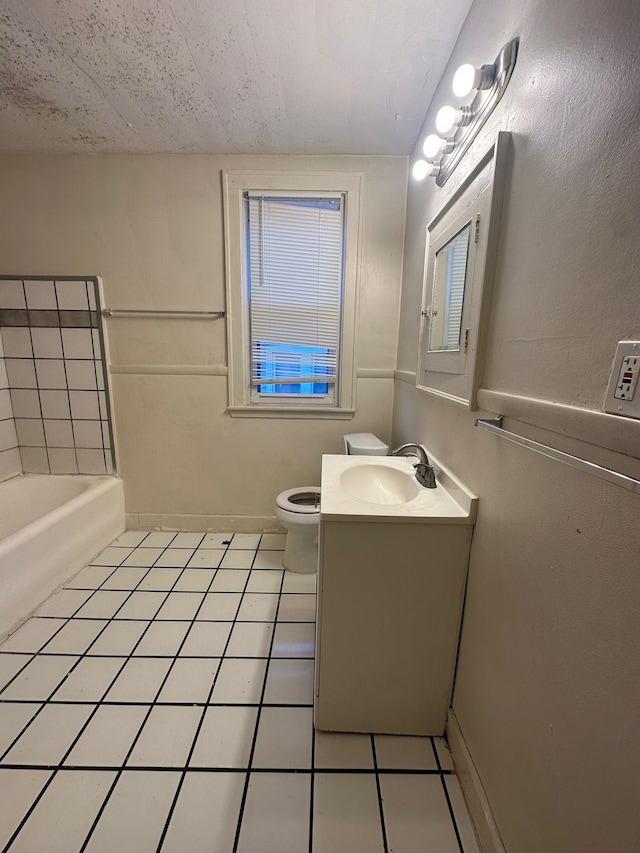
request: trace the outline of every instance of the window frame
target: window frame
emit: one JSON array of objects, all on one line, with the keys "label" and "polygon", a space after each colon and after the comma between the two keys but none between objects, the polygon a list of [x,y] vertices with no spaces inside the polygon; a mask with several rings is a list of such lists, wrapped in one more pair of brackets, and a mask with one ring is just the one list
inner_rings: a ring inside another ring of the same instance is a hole
[{"label": "window frame", "polygon": [[[232,417],[352,418],[355,412],[355,367],[361,187],[362,175],[355,173],[288,173],[241,171],[223,171],[223,189],[225,240],[226,308],[228,363],[228,412]],[[343,283],[340,346],[338,357],[335,400],[329,403],[303,394],[271,398],[265,401],[255,399],[250,380],[250,338],[247,275],[246,229],[244,198],[245,192],[263,192],[267,195],[291,195],[336,194],[344,197],[344,238]]]}]

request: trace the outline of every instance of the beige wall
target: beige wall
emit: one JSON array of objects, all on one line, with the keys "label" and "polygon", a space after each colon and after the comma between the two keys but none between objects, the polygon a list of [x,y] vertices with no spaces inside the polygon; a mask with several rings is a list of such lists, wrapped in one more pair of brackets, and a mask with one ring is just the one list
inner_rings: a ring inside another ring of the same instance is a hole
[{"label": "beige wall", "polygon": [[[481,497],[474,539],[453,707],[487,796],[508,853],[595,853],[637,850],[640,749],[639,727],[640,497],[474,428],[470,412],[416,390],[408,381],[398,381],[394,413],[394,440],[422,440]],[[638,131],[640,12],[636,3],[571,0],[475,0],[444,78],[448,82],[461,61],[488,62],[511,36],[521,35],[520,56],[507,94],[446,188],[410,182],[398,366],[407,380],[416,367],[425,226],[501,129],[513,132],[513,159],[505,206],[483,388],[516,396],[512,408],[526,410],[528,425],[512,418],[504,426],[575,452],[638,475],[637,461],[614,450],[640,455],[640,424],[599,415],[617,340],[640,337],[640,243],[638,233],[640,135]],[[432,131],[435,110],[451,98],[442,83],[423,131]],[[562,405],[550,413],[537,399]],[[570,441],[578,423],[583,442]]]},{"label": "beige wall", "polygon": [[113,319],[106,320],[112,372],[113,409],[120,470],[125,483],[127,511],[146,523],[171,523],[171,516],[189,513],[196,528],[205,516],[232,516],[228,524],[252,527],[274,515],[274,496],[284,488],[319,483],[321,453],[340,451],[342,433],[373,430],[383,439],[389,440],[396,350],[408,160],[400,157],[81,156],[8,155],[0,158],[0,184],[3,188],[0,254],[3,273],[101,275],[107,307],[216,310],[224,309],[224,284],[221,170],[355,171],[363,174],[358,342],[357,416],[351,421],[232,419],[227,414],[225,321]]}]

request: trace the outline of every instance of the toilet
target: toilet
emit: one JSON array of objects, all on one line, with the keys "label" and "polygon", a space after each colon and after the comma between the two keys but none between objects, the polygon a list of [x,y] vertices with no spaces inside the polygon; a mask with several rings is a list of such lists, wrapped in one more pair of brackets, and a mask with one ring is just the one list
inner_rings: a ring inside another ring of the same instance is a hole
[{"label": "toilet", "polygon": [[[300,573],[313,573],[317,572],[318,548],[318,536],[320,509],[320,486],[303,486],[284,491],[276,497],[276,516],[287,530],[287,536],[283,564],[284,568],[290,571]],[[352,455],[383,456],[388,455],[389,447],[371,433],[356,433],[343,436],[345,454]]]}]

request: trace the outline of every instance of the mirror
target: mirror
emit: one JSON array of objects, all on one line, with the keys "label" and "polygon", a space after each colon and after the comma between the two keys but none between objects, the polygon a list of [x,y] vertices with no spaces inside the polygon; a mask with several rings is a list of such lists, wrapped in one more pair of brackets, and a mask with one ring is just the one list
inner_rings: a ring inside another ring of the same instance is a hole
[{"label": "mirror", "polygon": [[467,276],[471,223],[469,223],[436,253],[432,297],[432,303],[428,310],[430,318],[428,348],[428,352],[449,351],[459,351],[465,286]]}]

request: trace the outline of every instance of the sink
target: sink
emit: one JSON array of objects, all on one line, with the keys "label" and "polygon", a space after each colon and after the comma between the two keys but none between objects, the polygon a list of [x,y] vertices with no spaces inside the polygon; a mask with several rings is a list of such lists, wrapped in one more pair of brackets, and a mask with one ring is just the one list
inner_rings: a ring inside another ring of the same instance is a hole
[{"label": "sink", "polygon": [[429,453],[429,457],[439,471],[437,489],[428,489],[416,481],[413,457],[329,455],[323,455],[321,486],[321,519],[427,523],[468,524],[474,522],[477,500],[457,479],[451,472]]},{"label": "sink", "polygon": [[406,503],[417,497],[420,491],[420,487],[413,471],[402,470],[379,464],[357,464],[343,471],[339,476],[339,485],[348,494],[358,499],[377,504],[394,505]]}]

